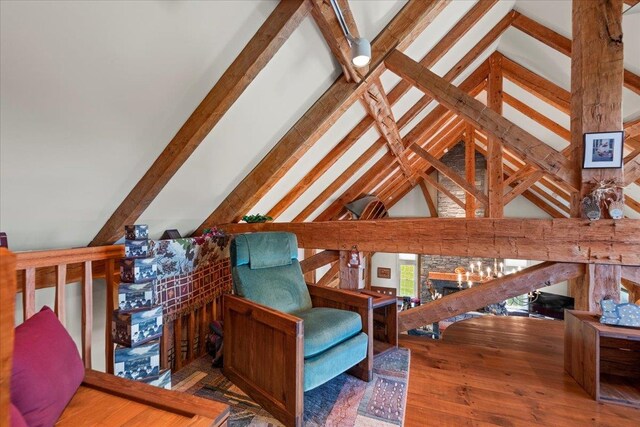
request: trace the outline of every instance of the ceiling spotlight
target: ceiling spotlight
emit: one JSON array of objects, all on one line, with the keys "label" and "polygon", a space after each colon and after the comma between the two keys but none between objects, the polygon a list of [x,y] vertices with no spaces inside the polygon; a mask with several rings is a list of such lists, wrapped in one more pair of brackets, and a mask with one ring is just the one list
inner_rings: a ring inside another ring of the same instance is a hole
[{"label": "ceiling spotlight", "polygon": [[361,38],[354,38],[348,35],[347,39],[351,42],[352,56],[352,62],[354,66],[359,67],[363,67],[369,64],[371,57],[371,47],[370,43],[367,39]]},{"label": "ceiling spotlight", "polygon": [[338,5],[336,0],[329,0],[333,8],[339,23],[348,42],[351,47],[352,52],[352,62],[355,67],[363,67],[369,64],[371,57],[371,43],[366,39],[353,37],[349,31],[345,20],[341,10]]}]

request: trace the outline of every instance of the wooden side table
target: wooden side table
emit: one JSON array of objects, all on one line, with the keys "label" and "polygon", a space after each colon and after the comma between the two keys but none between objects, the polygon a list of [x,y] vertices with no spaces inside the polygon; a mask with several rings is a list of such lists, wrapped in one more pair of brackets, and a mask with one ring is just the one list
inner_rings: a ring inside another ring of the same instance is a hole
[{"label": "wooden side table", "polygon": [[398,315],[396,297],[393,295],[385,295],[374,291],[360,290],[360,293],[373,297],[374,349],[374,355],[381,354],[397,347],[398,343],[397,325]]},{"label": "wooden side table", "polygon": [[598,401],[621,404],[640,408],[640,330],[601,324],[598,317],[592,313],[580,311],[566,310],[565,315],[565,328],[564,363],[565,369],[585,390],[593,398]]}]

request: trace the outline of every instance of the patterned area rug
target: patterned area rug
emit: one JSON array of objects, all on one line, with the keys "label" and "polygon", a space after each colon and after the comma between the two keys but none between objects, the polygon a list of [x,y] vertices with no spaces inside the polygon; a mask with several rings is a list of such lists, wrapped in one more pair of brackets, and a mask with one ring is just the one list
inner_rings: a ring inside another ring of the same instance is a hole
[{"label": "patterned area rug", "polygon": [[[317,388],[305,393],[304,403],[305,407],[304,418],[304,426],[351,426],[376,427],[397,426],[403,424],[407,393],[410,353],[408,349],[400,348],[376,357],[374,361],[374,376],[372,381],[367,383],[349,375],[343,374]],[[211,357],[203,356],[172,376],[173,389],[222,402],[228,403],[232,408],[228,427],[263,426],[282,426],[280,423],[222,375],[220,370],[211,367]]]}]

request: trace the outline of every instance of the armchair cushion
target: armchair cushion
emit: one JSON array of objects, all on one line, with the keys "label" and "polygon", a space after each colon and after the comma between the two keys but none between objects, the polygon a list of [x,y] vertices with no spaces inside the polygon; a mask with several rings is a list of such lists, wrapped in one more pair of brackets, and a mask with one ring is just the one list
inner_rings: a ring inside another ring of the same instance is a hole
[{"label": "armchair cushion", "polygon": [[355,336],[345,341],[339,345],[335,346],[321,354],[304,360],[304,381],[303,390],[307,391],[319,386],[330,380],[360,362],[367,356],[368,340],[368,335],[364,333],[360,333]]},{"label": "armchair cushion", "polygon": [[310,297],[304,281],[299,280],[302,274],[298,261],[294,260],[291,265],[259,270],[252,270],[246,265],[232,268],[232,273],[236,294],[252,301],[286,313],[306,310],[312,307]]},{"label": "armchair cushion", "polygon": [[303,311],[293,313],[304,320],[304,358],[306,359],[317,355],[336,345],[341,343],[358,334],[362,331],[362,320],[358,313],[349,311],[331,308],[318,307]]},{"label": "armchair cushion", "polygon": [[297,259],[297,241],[294,235],[290,233],[276,232],[267,232],[265,233],[251,233],[237,235],[235,241],[235,256],[231,256],[234,261],[234,266],[248,265],[251,270],[282,266],[291,264],[293,259]]},{"label": "armchair cushion", "polygon": [[[295,235],[288,233],[277,233],[261,233],[243,234],[236,236],[231,246],[232,273],[235,293],[252,301],[286,313],[291,313],[310,309],[312,305],[311,300],[297,257],[297,241]],[[268,263],[276,265],[267,268]]]}]

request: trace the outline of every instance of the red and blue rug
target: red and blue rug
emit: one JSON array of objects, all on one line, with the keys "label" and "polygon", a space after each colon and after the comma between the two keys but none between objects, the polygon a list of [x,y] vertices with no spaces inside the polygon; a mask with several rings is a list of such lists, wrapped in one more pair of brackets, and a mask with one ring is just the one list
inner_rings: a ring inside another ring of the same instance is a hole
[{"label": "red and blue rug", "polygon": [[[403,424],[407,394],[410,353],[408,349],[399,348],[376,357],[374,361],[374,373],[373,380],[367,383],[347,374],[342,374],[321,386],[305,393],[305,399],[304,426],[354,426],[373,427],[398,426]],[[231,409],[228,427],[263,426],[281,426],[281,424],[224,376],[220,370],[211,367],[211,356],[205,356],[191,363],[172,376],[173,389],[230,404]]]}]

